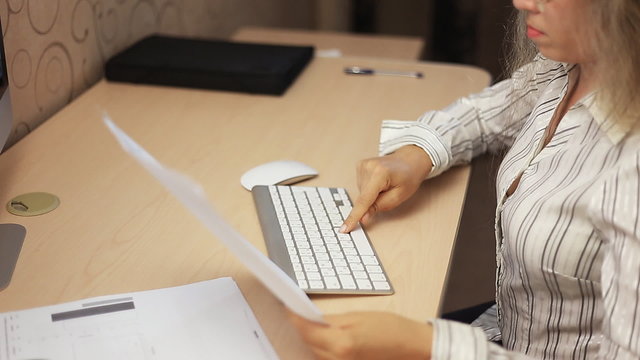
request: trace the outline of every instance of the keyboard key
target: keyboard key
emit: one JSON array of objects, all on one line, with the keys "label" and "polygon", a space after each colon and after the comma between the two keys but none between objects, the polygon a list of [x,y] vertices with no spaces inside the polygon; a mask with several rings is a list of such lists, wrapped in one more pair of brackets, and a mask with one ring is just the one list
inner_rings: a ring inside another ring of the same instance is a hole
[{"label": "keyboard key", "polygon": [[356,279],[357,285],[359,289],[367,290],[371,290],[372,289],[372,285],[370,281],[367,279]]},{"label": "keyboard key", "polygon": [[343,249],[350,248],[354,248],[354,244],[351,240],[347,240],[345,241],[341,241],[340,244],[341,245]]},{"label": "keyboard key", "polygon": [[339,266],[347,267],[348,263],[343,259],[333,259],[333,262],[336,267],[341,267]]},{"label": "keyboard key", "polygon": [[347,218],[352,209],[352,207],[350,206],[340,206],[339,209],[340,213],[342,214],[343,218]]},{"label": "keyboard key", "polygon": [[362,271],[354,271],[353,274],[356,279],[368,279],[368,276],[366,272]]},{"label": "keyboard key", "polygon": [[368,240],[362,229],[359,228],[351,232],[351,235],[357,249],[362,256],[373,256],[374,252],[370,245]]},{"label": "keyboard key", "polygon": [[341,250],[340,246],[337,244],[327,244],[327,249],[330,251],[337,251]]},{"label": "keyboard key", "polygon": [[362,256],[362,262],[366,265],[377,265],[379,264],[377,260],[374,256]]},{"label": "keyboard key", "polygon": [[306,280],[298,280],[298,284],[300,288],[304,290],[304,289],[308,289],[308,284]]},{"label": "keyboard key", "polygon": [[324,278],[325,281],[327,289],[340,289],[340,283],[337,277],[333,276],[329,276]]},{"label": "keyboard key", "polygon": [[333,228],[328,228],[330,229],[321,229],[321,233],[323,236],[324,237],[331,237],[335,236]]},{"label": "keyboard key", "polygon": [[390,286],[388,282],[373,281],[373,285],[376,290],[390,290]]},{"label": "keyboard key", "polygon": [[321,269],[322,276],[326,277],[324,278],[331,276],[335,276],[336,274],[334,269],[332,268],[321,268],[320,271]]},{"label": "keyboard key", "polygon": [[329,222],[322,222],[318,223],[318,228],[321,230],[332,230],[333,228],[332,224]]},{"label": "keyboard key", "polygon": [[308,272],[318,272],[318,266],[314,263],[310,263],[312,264],[304,264],[304,270]]},{"label": "keyboard key", "polygon": [[312,246],[314,253],[327,253],[327,251],[324,245],[322,244],[320,244],[316,245],[312,243]]},{"label": "keyboard key", "polygon": [[309,238],[322,238],[322,235],[320,231],[316,229],[310,229],[312,230],[307,230],[307,233],[306,233]]},{"label": "keyboard key", "polygon": [[299,250],[300,249],[310,249],[310,243],[306,241],[297,241],[296,244]]},{"label": "keyboard key", "polygon": [[300,258],[302,263],[305,264],[315,264],[316,262],[316,261],[313,256],[301,256]]},{"label": "keyboard key", "polygon": [[366,266],[366,268],[369,273],[382,273],[382,269],[380,266],[374,265],[370,265]]},{"label": "keyboard key", "polygon": [[355,284],[353,277],[350,275],[347,274],[343,275],[339,275],[339,278],[343,288],[348,289],[356,289],[356,282]]},{"label": "keyboard key", "polygon": [[328,245],[329,244],[338,244],[338,239],[334,236],[328,236],[324,238],[324,242]]},{"label": "keyboard key", "polygon": [[357,256],[358,254],[357,250],[354,248],[344,248],[343,251],[345,255],[353,256],[353,255]]}]

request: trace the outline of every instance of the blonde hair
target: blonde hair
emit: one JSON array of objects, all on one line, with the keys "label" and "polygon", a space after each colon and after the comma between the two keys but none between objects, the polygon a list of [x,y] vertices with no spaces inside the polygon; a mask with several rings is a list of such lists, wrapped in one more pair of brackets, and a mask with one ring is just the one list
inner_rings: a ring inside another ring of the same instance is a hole
[{"label": "blonde hair", "polygon": [[[591,32],[586,38],[591,40],[588,44],[581,44],[591,50],[597,59],[596,69],[598,73],[596,99],[603,110],[617,121],[629,122],[636,122],[640,115],[640,1],[634,0],[588,0],[584,2],[587,8],[585,13],[591,25]],[[532,61],[537,52],[535,45],[526,35],[525,12],[519,11],[512,17],[510,34],[507,40],[508,52],[506,56],[506,74],[510,76],[519,68]]]},{"label": "blonde hair", "polygon": [[590,45],[598,58],[597,68],[599,89],[596,96],[599,102],[609,114],[615,116],[616,120],[635,122],[640,115],[640,56],[640,3],[636,0],[590,0],[590,17],[594,24],[590,38],[594,40]]},{"label": "blonde hair", "polygon": [[508,25],[509,27],[505,40],[505,48],[506,52],[505,57],[505,77],[511,77],[520,68],[533,60],[538,51],[537,50],[535,45],[526,35],[527,27],[525,22],[526,12],[515,10]]}]

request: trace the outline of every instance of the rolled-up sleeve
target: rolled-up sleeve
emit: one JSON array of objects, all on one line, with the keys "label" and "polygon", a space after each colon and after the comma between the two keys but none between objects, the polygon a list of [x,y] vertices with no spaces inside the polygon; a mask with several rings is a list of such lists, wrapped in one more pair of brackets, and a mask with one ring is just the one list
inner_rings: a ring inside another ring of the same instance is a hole
[{"label": "rolled-up sleeve", "polygon": [[391,153],[403,146],[412,145],[420,147],[431,157],[434,167],[429,177],[434,177],[453,166],[469,162],[472,158],[482,153],[499,149],[511,145],[534,105],[538,85],[537,74],[545,72],[540,68],[563,65],[539,57],[532,63],[518,70],[511,79],[504,80],[476,94],[461,98],[442,110],[428,111],[415,121],[386,120],[382,122],[379,149],[380,156]]}]

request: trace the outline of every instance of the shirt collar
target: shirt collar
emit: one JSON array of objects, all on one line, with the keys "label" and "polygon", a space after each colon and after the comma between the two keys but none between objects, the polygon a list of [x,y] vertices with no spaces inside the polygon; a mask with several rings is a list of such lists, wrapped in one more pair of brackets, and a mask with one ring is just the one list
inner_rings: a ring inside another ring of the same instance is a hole
[{"label": "shirt collar", "polygon": [[[592,92],[579,101],[577,105],[584,105],[601,129],[607,136],[613,144],[617,144],[630,132],[633,125],[632,121],[630,119],[622,120],[613,118],[608,111],[599,104],[596,100],[596,93]],[[577,65],[567,63],[561,63],[566,73],[568,73]]]},{"label": "shirt collar", "polygon": [[596,122],[612,142],[614,144],[618,143],[630,132],[633,125],[631,119],[614,119],[609,112],[596,101],[595,93],[591,93],[581,100]]}]

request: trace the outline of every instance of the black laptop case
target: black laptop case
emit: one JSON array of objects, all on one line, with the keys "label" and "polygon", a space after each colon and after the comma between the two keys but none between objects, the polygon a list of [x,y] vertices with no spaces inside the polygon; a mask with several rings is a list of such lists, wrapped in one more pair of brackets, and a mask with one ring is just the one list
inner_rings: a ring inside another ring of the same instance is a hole
[{"label": "black laptop case", "polygon": [[182,38],[153,35],[142,40],[108,60],[106,64],[105,75],[108,80],[134,83],[172,86],[278,95],[283,94],[313,57],[313,46],[290,46]]}]

